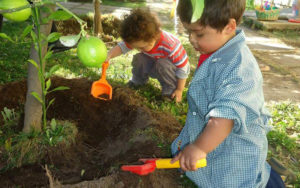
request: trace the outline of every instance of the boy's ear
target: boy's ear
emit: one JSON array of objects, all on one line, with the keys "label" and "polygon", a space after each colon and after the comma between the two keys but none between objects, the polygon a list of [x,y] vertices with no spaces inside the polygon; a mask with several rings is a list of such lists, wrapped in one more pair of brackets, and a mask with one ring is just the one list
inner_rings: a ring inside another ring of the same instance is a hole
[{"label": "boy's ear", "polygon": [[224,31],[226,34],[230,34],[235,33],[236,29],[237,26],[236,21],[235,19],[230,19],[227,25],[225,26]]}]

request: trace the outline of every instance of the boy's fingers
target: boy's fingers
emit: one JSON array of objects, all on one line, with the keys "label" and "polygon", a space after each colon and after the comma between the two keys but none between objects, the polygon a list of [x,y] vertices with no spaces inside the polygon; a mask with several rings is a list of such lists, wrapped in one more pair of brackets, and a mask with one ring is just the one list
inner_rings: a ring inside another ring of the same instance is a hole
[{"label": "boy's fingers", "polygon": [[193,160],[191,160],[191,169],[192,171],[196,171],[197,170],[196,165],[197,161]]},{"label": "boy's fingers", "polygon": [[186,162],[184,156],[180,158],[179,163],[180,161],[180,166],[183,171],[187,171],[186,165],[185,162]]},{"label": "boy's fingers", "polygon": [[191,170],[190,161],[188,158],[185,160],[185,163],[186,171],[190,171]]},{"label": "boy's fingers", "polygon": [[181,153],[180,153],[174,157],[171,161],[171,165],[172,164],[180,159]]},{"label": "boy's fingers", "polygon": [[174,92],[171,96],[171,98],[174,98],[175,97],[175,93]]},{"label": "boy's fingers", "polygon": [[195,161],[191,160],[189,160],[189,169],[188,167],[189,171],[195,171],[196,169],[196,165]]}]

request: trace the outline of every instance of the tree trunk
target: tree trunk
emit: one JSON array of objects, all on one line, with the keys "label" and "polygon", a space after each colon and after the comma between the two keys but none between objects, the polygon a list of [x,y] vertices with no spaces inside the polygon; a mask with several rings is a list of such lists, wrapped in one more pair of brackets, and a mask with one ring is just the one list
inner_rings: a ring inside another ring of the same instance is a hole
[{"label": "tree trunk", "polygon": [[1,13],[0,16],[0,33],[2,29],[3,18],[3,15]]},{"label": "tree trunk", "polygon": [[94,34],[95,36],[99,36],[103,31],[102,27],[101,18],[100,8],[100,4],[99,0],[94,0],[94,13],[95,11],[94,18]]},{"label": "tree trunk", "polygon": [[[27,92],[25,106],[24,128],[23,129],[24,132],[29,132],[33,129],[39,131],[41,130],[42,124],[42,107],[41,103],[34,98],[31,94],[31,92],[35,91],[36,92],[41,96],[42,92],[41,84],[38,77],[38,70],[30,63],[28,63],[28,69],[27,88]],[[49,22],[49,23],[41,25],[40,30],[43,35],[48,36],[51,30],[52,25],[52,21]],[[39,57],[38,52],[35,48],[33,43],[30,52],[30,59],[32,59],[37,62],[38,66],[39,64]],[[42,41],[43,46],[42,47],[42,57],[44,57],[47,51],[48,45],[47,41]],[[44,18],[49,16],[49,13],[43,13],[42,11],[41,17]],[[49,5],[49,8],[53,11],[55,11],[55,5]],[[34,31],[37,33],[37,30]]]},{"label": "tree trunk", "polygon": [[297,6],[298,12],[298,18],[300,21],[300,0],[298,0]]}]

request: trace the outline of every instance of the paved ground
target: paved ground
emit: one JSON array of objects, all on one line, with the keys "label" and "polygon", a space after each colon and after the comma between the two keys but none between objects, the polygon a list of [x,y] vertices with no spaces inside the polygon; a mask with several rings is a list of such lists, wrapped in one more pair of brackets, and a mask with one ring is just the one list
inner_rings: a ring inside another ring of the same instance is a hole
[{"label": "paved ground", "polygon": [[[300,49],[295,47],[289,46],[275,38],[269,38],[258,34],[253,30],[243,27],[247,37],[247,42],[250,48],[253,52],[262,68],[264,77],[264,89],[266,101],[275,100],[273,101],[290,100],[300,103]],[[156,0],[148,0],[147,5],[151,10],[157,13],[163,24],[173,24],[173,20],[169,19],[169,13],[172,7],[172,0],[166,0],[162,1]],[[83,14],[93,11],[93,5],[90,3],[62,3],[70,10],[78,14]],[[125,14],[129,13],[130,9],[129,8],[106,6],[101,6],[101,13],[111,13],[120,18]],[[291,16],[291,9],[286,9],[280,13],[287,16]],[[253,11],[248,11],[244,14],[247,16],[253,16]],[[269,68],[270,66],[270,70],[266,71]]]},{"label": "paved ground", "polygon": [[243,27],[244,31],[246,32],[248,45],[256,57],[263,70],[264,64],[271,67],[271,71],[263,71],[264,79],[264,90],[265,96],[267,101],[272,100],[278,101],[290,99],[296,102],[300,102],[300,49],[295,47],[289,46],[279,40],[275,38],[267,38],[263,36],[259,35],[254,31],[250,29]]}]

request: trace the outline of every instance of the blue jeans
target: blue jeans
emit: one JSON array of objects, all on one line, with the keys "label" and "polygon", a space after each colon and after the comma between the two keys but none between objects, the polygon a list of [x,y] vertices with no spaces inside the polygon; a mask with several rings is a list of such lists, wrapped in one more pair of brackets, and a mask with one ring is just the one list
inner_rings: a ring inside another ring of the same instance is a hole
[{"label": "blue jeans", "polygon": [[269,178],[266,188],[285,188],[284,182],[283,181],[279,174],[276,172],[271,168],[270,178]]},{"label": "blue jeans", "polygon": [[170,96],[175,90],[177,88],[176,67],[169,59],[160,59],[156,60],[153,58],[142,53],[139,53],[134,56],[132,63],[132,73],[133,75],[131,81],[136,85],[142,85],[146,83],[148,81],[149,77],[156,78],[160,82],[162,89],[162,95]]}]

